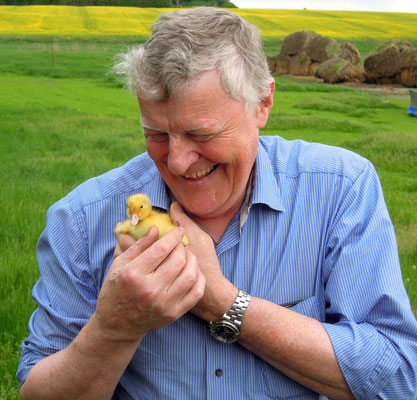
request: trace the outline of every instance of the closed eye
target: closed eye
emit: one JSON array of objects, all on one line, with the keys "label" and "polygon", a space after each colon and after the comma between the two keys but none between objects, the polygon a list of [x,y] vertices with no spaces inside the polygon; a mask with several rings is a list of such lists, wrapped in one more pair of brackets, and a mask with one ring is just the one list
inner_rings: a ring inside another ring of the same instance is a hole
[{"label": "closed eye", "polygon": [[213,134],[204,134],[188,133],[187,136],[192,140],[196,142],[205,142],[211,139],[217,135]]},{"label": "closed eye", "polygon": [[168,137],[167,133],[160,132],[162,133],[144,133],[145,139],[150,140],[157,142],[161,142],[167,140],[168,138]]}]

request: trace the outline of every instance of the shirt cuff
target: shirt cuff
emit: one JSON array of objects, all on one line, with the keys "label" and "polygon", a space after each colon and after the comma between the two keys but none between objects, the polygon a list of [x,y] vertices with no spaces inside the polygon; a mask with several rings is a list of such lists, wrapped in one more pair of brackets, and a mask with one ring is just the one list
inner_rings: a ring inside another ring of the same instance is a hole
[{"label": "shirt cuff", "polygon": [[323,325],[328,334],[335,352],[339,365],[346,380],[355,398],[362,399],[372,399],[376,398],[377,394],[400,366],[399,356],[390,341],[377,331],[375,327],[367,323],[341,322],[343,323],[332,324],[324,323]]}]

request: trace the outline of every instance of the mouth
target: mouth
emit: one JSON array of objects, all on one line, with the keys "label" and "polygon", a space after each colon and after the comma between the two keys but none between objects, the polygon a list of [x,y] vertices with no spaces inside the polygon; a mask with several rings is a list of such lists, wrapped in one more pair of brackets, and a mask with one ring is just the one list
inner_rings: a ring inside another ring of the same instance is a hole
[{"label": "mouth", "polygon": [[186,179],[190,179],[194,180],[196,179],[200,179],[212,173],[218,165],[214,165],[212,166],[189,174],[185,174],[184,176]]}]

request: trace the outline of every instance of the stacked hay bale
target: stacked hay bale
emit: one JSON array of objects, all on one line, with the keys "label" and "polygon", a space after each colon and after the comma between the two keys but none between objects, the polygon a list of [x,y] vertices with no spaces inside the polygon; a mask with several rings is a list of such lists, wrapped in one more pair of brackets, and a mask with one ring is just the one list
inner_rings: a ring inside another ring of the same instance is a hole
[{"label": "stacked hay bale", "polygon": [[280,54],[272,57],[268,57],[269,66],[272,73],[310,76],[315,75],[323,79],[327,82],[334,83],[346,81],[353,82],[365,82],[364,70],[360,60],[360,54],[356,47],[350,43],[343,43],[340,45],[333,39],[322,36],[313,32],[305,31],[300,31],[287,36],[282,43]]},{"label": "stacked hay bale", "polygon": [[399,84],[410,87],[417,87],[417,49],[414,49],[410,43],[406,42],[391,42],[385,44],[369,55],[364,60],[364,67],[366,75],[366,83],[389,84]]}]

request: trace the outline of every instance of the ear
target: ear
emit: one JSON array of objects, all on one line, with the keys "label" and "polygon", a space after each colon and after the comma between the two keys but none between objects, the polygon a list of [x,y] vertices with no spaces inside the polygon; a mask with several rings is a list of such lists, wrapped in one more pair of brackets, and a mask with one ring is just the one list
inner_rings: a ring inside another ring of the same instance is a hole
[{"label": "ear", "polygon": [[266,125],[270,111],[273,105],[273,97],[275,89],[275,80],[271,77],[269,80],[269,90],[264,96],[260,103],[256,104],[256,109],[257,127],[260,129]]}]

